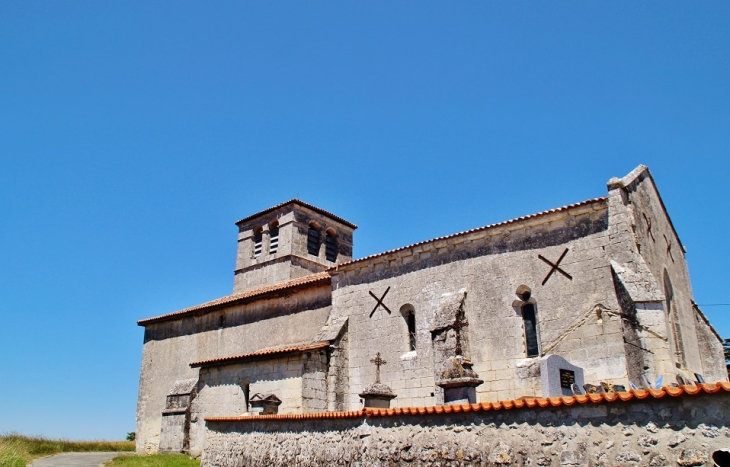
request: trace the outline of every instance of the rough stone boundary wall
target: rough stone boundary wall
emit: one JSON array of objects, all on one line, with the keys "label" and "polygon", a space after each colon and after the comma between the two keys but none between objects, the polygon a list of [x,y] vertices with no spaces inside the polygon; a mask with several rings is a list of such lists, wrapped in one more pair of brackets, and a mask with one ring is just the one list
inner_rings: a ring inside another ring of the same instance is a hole
[{"label": "rough stone boundary wall", "polygon": [[713,465],[711,458],[713,450],[730,447],[730,393],[721,389],[715,393],[671,397],[666,391],[663,395],[623,401],[592,403],[566,405],[530,408],[493,410],[444,414],[378,416],[331,414],[342,418],[264,419],[241,421],[208,421],[207,444],[202,457],[202,467],[283,466],[516,466],[688,466]]}]

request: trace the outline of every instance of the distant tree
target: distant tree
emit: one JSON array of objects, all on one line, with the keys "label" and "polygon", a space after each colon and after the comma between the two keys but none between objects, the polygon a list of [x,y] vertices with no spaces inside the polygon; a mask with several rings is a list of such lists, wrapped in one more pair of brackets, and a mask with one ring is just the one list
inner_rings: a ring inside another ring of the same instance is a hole
[{"label": "distant tree", "polygon": [[[135,441],[136,437],[136,432],[128,432],[126,438],[127,441]],[[728,353],[728,351],[727,346],[726,348],[726,357]],[[728,345],[730,345],[729,343]],[[730,366],[729,367],[730,369]]]},{"label": "distant tree", "polygon": [[726,368],[728,373],[729,378],[730,376],[730,339],[725,339],[723,342],[724,352],[726,364]]}]

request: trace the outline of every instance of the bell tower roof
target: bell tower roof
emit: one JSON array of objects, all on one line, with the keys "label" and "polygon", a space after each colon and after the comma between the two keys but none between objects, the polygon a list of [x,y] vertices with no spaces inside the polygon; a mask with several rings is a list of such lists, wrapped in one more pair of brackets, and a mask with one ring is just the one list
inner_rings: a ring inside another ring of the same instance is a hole
[{"label": "bell tower roof", "polygon": [[256,218],[270,213],[278,209],[286,207],[293,204],[296,204],[333,219],[353,229],[357,229],[357,225],[354,224],[334,214],[323,209],[300,200],[296,198],[292,198],[292,199],[248,216],[236,222],[235,224],[240,226],[240,225]]}]

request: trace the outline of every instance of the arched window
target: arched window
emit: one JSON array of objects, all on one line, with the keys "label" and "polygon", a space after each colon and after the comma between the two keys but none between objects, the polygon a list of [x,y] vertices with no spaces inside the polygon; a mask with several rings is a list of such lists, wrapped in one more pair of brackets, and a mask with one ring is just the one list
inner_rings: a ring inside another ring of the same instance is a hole
[{"label": "arched window", "polygon": [[277,253],[278,249],[279,235],[279,225],[277,221],[271,221],[269,228],[270,240],[269,249],[269,253],[272,254]]},{"label": "arched window", "polygon": [[261,255],[262,251],[262,233],[263,229],[261,227],[257,227],[254,231],[253,242],[253,258],[257,258]]},{"label": "arched window", "polygon": [[519,299],[513,303],[513,308],[518,309],[522,317],[525,337],[525,348],[527,357],[534,357],[539,356],[539,342],[537,330],[536,301],[531,296],[531,289],[525,285],[520,285],[515,292]]},{"label": "arched window", "polygon": [[532,303],[526,303],[521,307],[525,333],[526,352],[528,357],[538,356],[539,352],[537,334],[537,327],[535,307]]},{"label": "arched window", "polygon": [[309,254],[317,256],[319,255],[320,241],[319,225],[315,222],[310,222],[307,240],[307,247]]},{"label": "arched window", "polygon": [[406,304],[401,307],[400,311],[405,321],[408,337],[408,350],[412,351],[416,350],[416,324],[415,311],[412,305]]},{"label": "arched window", "polygon": [[337,248],[335,236],[335,231],[331,228],[327,230],[325,240],[325,249],[326,259],[332,262],[336,261],[337,257]]}]

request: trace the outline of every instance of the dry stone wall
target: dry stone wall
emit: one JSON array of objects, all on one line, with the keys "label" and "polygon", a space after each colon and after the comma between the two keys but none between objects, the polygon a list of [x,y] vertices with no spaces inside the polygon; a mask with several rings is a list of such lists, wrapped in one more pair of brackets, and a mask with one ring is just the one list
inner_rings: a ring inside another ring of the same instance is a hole
[{"label": "dry stone wall", "polygon": [[540,466],[692,466],[713,465],[709,458],[714,450],[730,447],[730,394],[722,392],[717,394],[614,402],[553,408],[519,409],[439,415],[372,417],[301,420],[266,420],[230,422],[208,422],[207,444],[203,454],[202,467],[353,466],[369,467],[402,466]]}]

